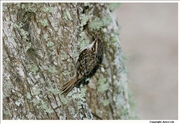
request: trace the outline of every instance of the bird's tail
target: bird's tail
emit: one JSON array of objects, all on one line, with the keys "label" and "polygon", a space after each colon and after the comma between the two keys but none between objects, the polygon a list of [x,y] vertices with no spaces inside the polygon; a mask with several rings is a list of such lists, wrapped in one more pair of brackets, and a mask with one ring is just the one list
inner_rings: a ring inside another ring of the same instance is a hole
[{"label": "bird's tail", "polygon": [[65,96],[74,88],[76,84],[78,79],[76,75],[75,77],[65,84],[63,86],[61,95],[62,94],[66,95]]}]

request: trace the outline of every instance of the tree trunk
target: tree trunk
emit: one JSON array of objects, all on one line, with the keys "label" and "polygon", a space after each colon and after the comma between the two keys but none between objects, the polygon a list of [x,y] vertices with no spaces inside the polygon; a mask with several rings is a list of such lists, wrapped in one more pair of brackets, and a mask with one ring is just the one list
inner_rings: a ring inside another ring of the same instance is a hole
[{"label": "tree trunk", "polygon": [[[122,55],[118,33],[119,28],[112,12],[117,4],[89,3],[7,3],[3,3],[3,119],[74,119],[78,120],[83,119],[127,119],[132,118],[129,96],[128,95],[128,78]],[[75,87],[67,96],[61,95],[63,84],[72,79],[76,72],[75,65],[75,60],[79,54],[96,36],[98,37],[102,37],[105,46],[103,63],[93,77],[89,80],[89,84],[78,88]]]}]

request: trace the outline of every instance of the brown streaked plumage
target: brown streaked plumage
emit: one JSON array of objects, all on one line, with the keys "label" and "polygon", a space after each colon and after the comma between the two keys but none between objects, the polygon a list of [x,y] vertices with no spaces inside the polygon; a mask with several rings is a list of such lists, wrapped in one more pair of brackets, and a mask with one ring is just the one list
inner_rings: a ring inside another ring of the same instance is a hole
[{"label": "brown streaked plumage", "polygon": [[103,50],[104,46],[102,41],[99,39],[95,39],[92,44],[88,45],[80,54],[78,58],[76,63],[76,67],[77,71],[76,72],[76,76],[68,82],[67,83],[63,85],[62,92],[61,94],[67,95],[75,86],[80,86],[80,84],[86,84],[86,81],[85,83],[84,79],[92,77],[95,73],[99,66],[102,62],[103,56]]}]

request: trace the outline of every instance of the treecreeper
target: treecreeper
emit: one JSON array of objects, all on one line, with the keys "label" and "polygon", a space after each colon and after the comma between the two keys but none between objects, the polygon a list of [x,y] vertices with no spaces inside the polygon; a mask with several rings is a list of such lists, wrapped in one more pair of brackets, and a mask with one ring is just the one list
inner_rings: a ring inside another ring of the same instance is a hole
[{"label": "treecreeper", "polygon": [[96,72],[96,71],[99,67],[102,62],[103,58],[103,54],[104,46],[103,41],[101,39],[97,38],[90,44],[85,48],[82,51],[79,55],[79,56],[75,64],[76,66],[76,74],[73,79],[72,79],[63,85],[62,89],[62,93],[61,94],[67,95],[74,87],[78,87],[82,84],[84,85],[88,83],[89,82],[85,81],[87,78],[91,78]]}]

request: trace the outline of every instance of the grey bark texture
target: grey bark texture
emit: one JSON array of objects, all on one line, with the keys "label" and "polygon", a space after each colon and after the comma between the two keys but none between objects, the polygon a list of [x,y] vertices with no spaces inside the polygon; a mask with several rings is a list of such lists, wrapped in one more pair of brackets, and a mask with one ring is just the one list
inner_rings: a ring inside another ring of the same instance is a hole
[{"label": "grey bark texture", "polygon": [[[118,35],[119,27],[115,17],[112,12],[117,4],[89,3],[7,3],[3,3],[3,70],[3,119],[20,119],[24,120],[35,119],[39,120],[44,119],[52,120],[53,119],[63,120],[68,119],[74,120],[89,119],[129,119],[133,118],[129,96],[127,72],[124,63]],[[92,37],[95,37],[94,32],[97,32],[103,39],[105,46],[103,63],[94,76],[89,80],[89,84],[78,88],[74,88],[67,96],[61,95],[62,89],[61,91],[62,86],[74,76],[76,71],[74,63],[82,49],[92,42]]]}]

